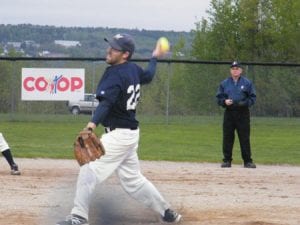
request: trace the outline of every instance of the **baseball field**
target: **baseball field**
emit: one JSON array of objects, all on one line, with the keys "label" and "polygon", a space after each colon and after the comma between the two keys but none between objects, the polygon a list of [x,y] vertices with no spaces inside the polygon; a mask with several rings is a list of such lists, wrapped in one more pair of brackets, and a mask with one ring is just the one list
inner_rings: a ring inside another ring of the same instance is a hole
[{"label": "baseball field", "polygon": [[[220,169],[221,153],[221,117],[210,118],[198,117],[189,119],[175,118],[167,124],[157,118],[153,120],[142,118],[140,148],[141,168],[145,176],[154,183],[165,197],[183,216],[182,224],[189,225],[207,224],[212,225],[296,225],[300,224],[300,157],[299,149],[300,119],[258,118],[252,118],[252,137],[253,157],[257,165],[257,169],[246,169],[242,167],[238,143],[234,149],[234,161],[233,168]],[[71,209],[79,167],[72,154],[72,146],[75,135],[85,124],[87,117],[79,117],[66,120],[57,116],[54,121],[38,117],[20,120],[16,117],[9,121],[2,117],[1,130],[6,137],[22,173],[22,176],[11,176],[7,164],[4,159],[0,160],[0,182],[2,191],[0,205],[0,224],[11,225],[51,225],[65,217]],[[103,184],[98,186],[94,197],[91,203],[90,220],[90,225],[145,225],[162,224],[158,215],[143,207],[133,200],[122,190],[116,177],[112,176]]]},{"label": "baseball field", "polygon": [[[258,168],[254,170],[241,168],[241,165],[235,165],[229,169],[221,169],[217,163],[199,163],[152,161],[142,161],[141,165],[144,175],[152,181],[175,209],[183,214],[183,220],[181,224],[188,225],[294,225],[300,224],[300,167],[284,165],[262,165],[258,164]],[[18,177],[8,175],[7,166],[2,159],[0,162],[1,190],[0,224],[11,225],[54,225],[56,221],[63,219],[69,212],[72,206],[78,167],[74,160],[40,159],[42,158],[32,159],[16,158],[22,169],[22,175]],[[116,177],[112,176],[103,185],[99,185],[91,203],[90,220],[90,225],[156,225],[161,224],[158,215],[149,210],[144,208],[133,200],[129,198],[121,188]]]}]

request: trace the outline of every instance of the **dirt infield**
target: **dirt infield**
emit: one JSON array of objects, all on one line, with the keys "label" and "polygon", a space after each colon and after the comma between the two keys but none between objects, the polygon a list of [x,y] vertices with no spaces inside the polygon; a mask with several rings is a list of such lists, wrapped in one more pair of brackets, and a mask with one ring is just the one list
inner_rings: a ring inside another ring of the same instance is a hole
[{"label": "dirt infield", "polygon": [[[141,161],[142,170],[145,176],[155,184],[168,201],[172,204],[174,208],[182,213],[184,219],[181,224],[188,225],[198,225],[202,224],[217,225],[300,225],[300,167],[288,166],[268,166],[258,165],[258,169],[244,169],[239,165],[235,165],[231,168],[221,169],[219,164],[203,163],[182,163]],[[54,225],[56,221],[63,219],[69,212],[72,206],[76,180],[79,167],[74,160],[24,159],[16,158],[22,173],[21,177],[9,175],[8,166],[4,159],[0,159],[0,181],[1,189],[0,212],[0,224],[7,225]],[[90,220],[90,225],[147,225],[162,224],[157,214],[148,209],[144,208],[126,195],[119,185],[116,177],[112,176],[104,184],[99,185],[91,203]]]}]

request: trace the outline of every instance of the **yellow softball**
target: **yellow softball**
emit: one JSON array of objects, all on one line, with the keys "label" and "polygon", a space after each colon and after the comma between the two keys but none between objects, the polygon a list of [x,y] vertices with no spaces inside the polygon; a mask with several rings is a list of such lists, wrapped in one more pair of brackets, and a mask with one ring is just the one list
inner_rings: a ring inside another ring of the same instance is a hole
[{"label": "yellow softball", "polygon": [[169,51],[170,49],[170,44],[167,38],[165,37],[161,37],[158,39],[158,43],[160,46],[161,51],[165,53]]}]

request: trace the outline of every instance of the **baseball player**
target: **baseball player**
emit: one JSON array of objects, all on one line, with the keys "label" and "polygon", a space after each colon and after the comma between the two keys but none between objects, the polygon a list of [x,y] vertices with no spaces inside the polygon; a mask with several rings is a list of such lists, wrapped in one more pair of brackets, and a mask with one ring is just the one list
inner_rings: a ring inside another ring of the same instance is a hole
[{"label": "baseball player", "polygon": [[10,149],[9,146],[4,137],[1,132],[0,134],[0,150],[7,161],[11,168],[11,175],[19,175],[21,174],[16,163],[15,163]]},{"label": "baseball player", "polygon": [[91,197],[97,183],[104,182],[114,171],[118,177],[123,188],[130,196],[160,214],[164,222],[176,223],[181,220],[181,215],[170,209],[170,205],[163,197],[152,183],[145,177],[141,174],[138,156],[137,154],[139,138],[139,123],[136,119],[136,109],[140,96],[140,90],[141,86],[150,82],[153,78],[156,70],[157,58],[165,54],[158,44],[153,52],[147,68],[145,70],[134,63],[129,61],[133,54],[135,49],[134,41],[130,35],[126,34],[117,34],[110,40],[104,39],[109,45],[107,50],[106,61],[110,66],[105,71],[98,85],[96,93],[99,104],[91,121],[87,124],[87,128],[95,129],[98,124],[102,124],[105,128],[106,133],[102,135],[101,140],[105,150],[105,155],[95,161],[89,163],[81,166],[77,182],[77,187],[74,202],[74,206],[70,214],[65,221],[58,222],[57,225],[77,225],[88,224],[89,205]]}]

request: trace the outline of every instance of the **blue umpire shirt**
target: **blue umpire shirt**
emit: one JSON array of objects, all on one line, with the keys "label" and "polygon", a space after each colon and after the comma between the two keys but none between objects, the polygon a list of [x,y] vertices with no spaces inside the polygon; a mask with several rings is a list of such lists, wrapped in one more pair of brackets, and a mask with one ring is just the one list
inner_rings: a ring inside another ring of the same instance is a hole
[{"label": "blue umpire shirt", "polygon": [[108,127],[112,129],[117,128],[138,128],[138,122],[136,119],[136,109],[140,96],[140,87],[144,84],[150,83],[154,76],[156,70],[157,58],[151,58],[149,62],[148,66],[145,70],[136,64],[128,61],[124,63],[107,67],[97,87],[96,97],[99,101],[99,104],[91,121],[97,125],[101,123],[104,127]]},{"label": "blue umpire shirt", "polygon": [[[218,105],[222,106],[225,108],[236,110],[250,107],[250,106],[255,105],[254,104],[256,100],[256,92],[254,87],[251,81],[248,79],[242,76],[240,76],[236,83],[231,76],[221,82],[216,95]],[[226,105],[225,102],[226,99],[232,99],[233,101],[233,105],[229,106]]]}]

